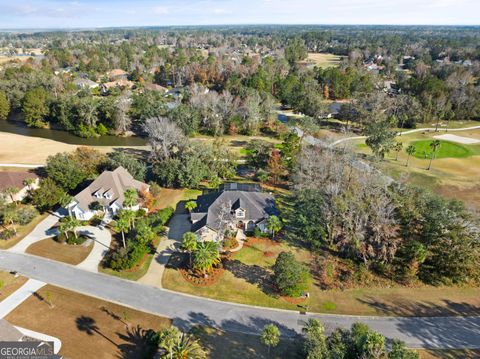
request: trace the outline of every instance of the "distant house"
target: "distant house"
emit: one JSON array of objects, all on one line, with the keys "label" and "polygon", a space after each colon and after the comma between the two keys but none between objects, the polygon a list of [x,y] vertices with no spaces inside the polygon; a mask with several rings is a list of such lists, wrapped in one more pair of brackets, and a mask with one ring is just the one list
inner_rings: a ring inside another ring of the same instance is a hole
[{"label": "distant house", "polygon": [[160,85],[151,83],[148,83],[144,85],[147,90],[154,91],[162,93],[167,93],[169,90],[167,88]]},{"label": "distant house", "polygon": [[122,80],[118,80],[109,82],[102,84],[102,92],[106,92],[112,88],[130,89],[133,88],[134,84],[133,82],[125,79],[120,79]]},{"label": "distant house", "polygon": [[91,89],[99,87],[99,84],[87,78],[78,78],[73,81],[73,82],[77,88],[81,89],[85,89],[86,88]]},{"label": "distant house", "polygon": [[257,227],[261,232],[266,232],[266,223],[269,216],[278,214],[273,195],[266,193],[262,193],[258,184],[250,184],[228,183],[221,186],[218,191],[212,192],[198,197],[196,202],[198,206],[191,212],[192,231],[198,235],[201,240],[216,240],[223,237],[223,233],[219,233],[225,230],[253,232]]},{"label": "distant house", "polygon": [[[124,196],[125,191],[132,188],[138,191],[148,191],[150,186],[135,179],[124,167],[119,167],[112,171],[105,171],[99,176],[87,187],[75,196],[73,200],[67,207],[76,218],[80,220],[88,220],[92,218],[98,210],[105,212],[105,216],[110,218],[123,208]],[[138,204],[128,209],[135,210],[140,210],[140,205]]]},{"label": "distant house", "polygon": [[[13,195],[13,201],[22,201],[27,195],[29,190],[38,188],[39,182],[39,178],[34,173],[28,172],[0,172],[0,193],[4,193],[3,195],[7,203],[12,201],[12,196],[7,195],[3,192],[10,188],[14,188],[18,189],[17,193]],[[26,183],[32,181],[31,185]]]},{"label": "distant house", "polygon": [[107,77],[111,80],[109,81],[126,80],[127,80],[128,74],[127,72],[121,69],[113,69],[107,73]]}]

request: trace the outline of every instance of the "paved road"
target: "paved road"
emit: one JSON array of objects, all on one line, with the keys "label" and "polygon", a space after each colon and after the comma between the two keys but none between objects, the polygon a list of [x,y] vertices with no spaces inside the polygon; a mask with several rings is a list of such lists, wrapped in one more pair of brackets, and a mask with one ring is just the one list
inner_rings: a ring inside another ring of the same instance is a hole
[{"label": "paved road", "polygon": [[[471,126],[473,127],[459,128],[449,129],[447,130],[444,128],[439,127],[437,132],[454,132],[472,130],[476,129],[480,129],[480,126]],[[425,132],[423,131],[429,132],[437,130],[434,128],[420,128],[418,129],[409,130],[397,133],[397,137],[398,136],[419,132]],[[333,147],[341,143],[354,140],[363,139],[367,138],[367,136],[352,136],[354,137],[349,137],[341,139],[335,141],[330,145]]]},{"label": "paved road", "polygon": [[[294,335],[299,332],[305,320],[311,317],[291,311],[284,311],[240,305],[185,295],[101,274],[82,270],[69,265],[33,256],[17,253],[0,251],[0,268],[7,270],[15,270],[26,276],[68,289],[160,315],[172,318],[175,325],[184,328],[197,324],[205,324],[232,331],[258,334],[265,324],[273,322],[278,325],[284,335]],[[356,321],[361,321],[390,338],[398,338],[405,341],[409,347],[444,348],[480,348],[480,317],[418,318],[361,317],[328,315],[311,315],[322,320],[326,325],[328,331],[335,327],[348,327]]]}]

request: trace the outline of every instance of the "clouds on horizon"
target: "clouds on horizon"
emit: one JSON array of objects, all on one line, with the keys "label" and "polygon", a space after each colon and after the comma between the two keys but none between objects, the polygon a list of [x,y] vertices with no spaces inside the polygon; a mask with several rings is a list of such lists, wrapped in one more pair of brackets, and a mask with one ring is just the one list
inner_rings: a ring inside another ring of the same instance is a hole
[{"label": "clouds on horizon", "polygon": [[22,0],[16,3],[5,0],[0,0],[0,28],[104,27],[123,26],[201,25],[212,24],[452,24],[479,24],[477,13],[480,13],[480,2],[476,0],[387,0],[295,0],[169,0],[78,0],[74,1],[50,0]]}]

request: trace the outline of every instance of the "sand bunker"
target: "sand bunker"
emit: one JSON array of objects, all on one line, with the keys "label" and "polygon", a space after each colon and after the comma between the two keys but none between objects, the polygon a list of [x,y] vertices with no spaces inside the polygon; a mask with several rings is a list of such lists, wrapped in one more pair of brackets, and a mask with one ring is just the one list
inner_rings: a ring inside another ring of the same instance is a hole
[{"label": "sand bunker", "polygon": [[459,136],[451,134],[444,134],[442,135],[434,136],[434,138],[442,140],[445,140],[458,143],[465,144],[475,144],[480,143],[480,140],[478,139],[471,138]]}]

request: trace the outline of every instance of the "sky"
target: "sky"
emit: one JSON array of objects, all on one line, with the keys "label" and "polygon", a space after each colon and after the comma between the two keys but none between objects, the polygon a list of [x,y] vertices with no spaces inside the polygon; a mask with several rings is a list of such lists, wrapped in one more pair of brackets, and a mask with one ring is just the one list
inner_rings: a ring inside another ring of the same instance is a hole
[{"label": "sky", "polygon": [[0,28],[81,28],[104,27],[141,26],[194,25],[239,24],[402,24],[410,25],[421,24],[444,25],[480,25],[480,0],[0,0]]}]

